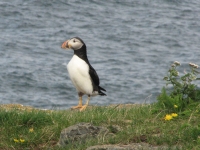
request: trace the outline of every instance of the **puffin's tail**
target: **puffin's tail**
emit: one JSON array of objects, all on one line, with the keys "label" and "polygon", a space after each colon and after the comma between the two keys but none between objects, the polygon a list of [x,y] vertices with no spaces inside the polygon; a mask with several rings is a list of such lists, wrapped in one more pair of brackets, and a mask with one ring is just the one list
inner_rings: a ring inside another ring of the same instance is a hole
[{"label": "puffin's tail", "polygon": [[[101,87],[100,86],[98,87],[99,88],[99,91],[98,92],[99,92],[99,95],[101,95],[101,96],[108,96],[104,93],[102,91],[105,91],[106,92],[106,90],[104,88]],[[103,90],[101,91],[101,90]]]}]

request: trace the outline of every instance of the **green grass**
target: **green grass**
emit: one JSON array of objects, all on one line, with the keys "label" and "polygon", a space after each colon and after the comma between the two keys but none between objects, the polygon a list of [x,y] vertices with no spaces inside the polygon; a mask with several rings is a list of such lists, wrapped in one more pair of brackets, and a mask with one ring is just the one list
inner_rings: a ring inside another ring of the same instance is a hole
[{"label": "green grass", "polygon": [[[176,147],[176,149],[200,149],[200,107],[199,103],[195,103],[185,111],[178,114],[178,117],[171,119],[173,120],[166,121],[163,119],[167,113],[167,111],[158,109],[156,104],[146,105],[137,105],[133,107],[94,107],[83,112],[67,110],[60,110],[48,111],[32,109],[34,110],[11,109],[7,110],[0,107],[0,149],[7,150],[36,149],[34,150],[43,149],[60,149],[79,150],[83,150],[90,146],[106,144],[124,144],[144,142],[156,146],[161,146],[163,145],[171,147]],[[116,134],[116,136],[108,138],[88,140],[86,143],[82,144],[78,143],[74,144],[70,144],[64,148],[58,148],[57,143],[58,142],[61,130],[75,124],[81,122],[89,122],[98,126],[107,126],[112,133]],[[23,142],[14,142],[14,139],[18,139],[26,140]],[[114,126],[118,126],[121,130],[117,132]],[[33,133],[28,131],[33,127]]]}]

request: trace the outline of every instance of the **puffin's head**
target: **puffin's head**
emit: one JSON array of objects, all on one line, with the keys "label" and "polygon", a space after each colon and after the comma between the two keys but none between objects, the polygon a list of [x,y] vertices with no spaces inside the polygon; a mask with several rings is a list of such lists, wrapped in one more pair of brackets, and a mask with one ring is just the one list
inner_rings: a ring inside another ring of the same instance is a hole
[{"label": "puffin's head", "polygon": [[84,45],[85,47],[85,44],[82,39],[79,38],[79,37],[76,37],[72,38],[64,42],[63,43],[61,46],[61,48],[65,49],[69,49],[78,50],[82,48]]}]

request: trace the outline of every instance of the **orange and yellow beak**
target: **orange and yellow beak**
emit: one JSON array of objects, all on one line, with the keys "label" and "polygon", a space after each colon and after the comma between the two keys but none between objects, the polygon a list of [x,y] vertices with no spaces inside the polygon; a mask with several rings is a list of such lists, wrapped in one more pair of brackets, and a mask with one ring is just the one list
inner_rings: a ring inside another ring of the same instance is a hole
[{"label": "orange and yellow beak", "polygon": [[64,42],[63,43],[61,46],[62,49],[70,49],[71,47],[71,46],[68,42],[70,41],[68,40]]}]

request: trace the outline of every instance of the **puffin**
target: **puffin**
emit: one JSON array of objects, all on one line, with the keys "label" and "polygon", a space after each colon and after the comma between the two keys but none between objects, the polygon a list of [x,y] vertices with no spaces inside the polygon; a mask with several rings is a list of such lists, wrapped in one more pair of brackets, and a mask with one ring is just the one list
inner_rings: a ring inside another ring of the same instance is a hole
[{"label": "puffin", "polygon": [[[90,98],[91,96],[95,96],[99,95],[101,96],[105,96],[107,95],[103,92],[106,92],[106,90],[100,86],[100,83],[98,75],[94,68],[91,65],[88,59],[87,54],[87,49],[86,45],[81,38],[77,37],[74,37],[70,39],[65,41],[61,46],[62,49],[71,49],[74,51],[74,55],[73,56],[67,65],[67,68],[69,76],[78,93],[79,98],[79,102],[77,106],[72,107],[72,109],[78,109],[81,111],[85,110],[89,104]],[[85,105],[82,104],[82,96],[87,94],[88,98]]]}]

